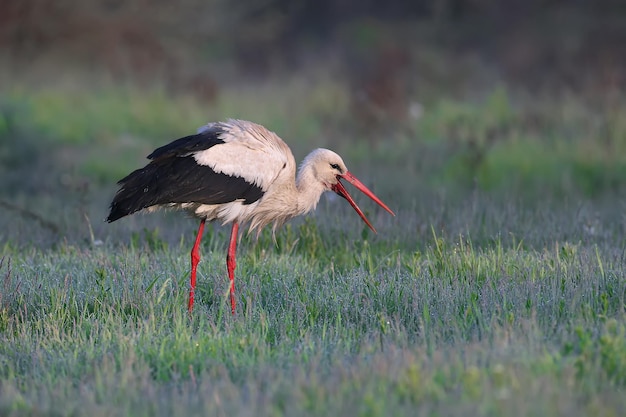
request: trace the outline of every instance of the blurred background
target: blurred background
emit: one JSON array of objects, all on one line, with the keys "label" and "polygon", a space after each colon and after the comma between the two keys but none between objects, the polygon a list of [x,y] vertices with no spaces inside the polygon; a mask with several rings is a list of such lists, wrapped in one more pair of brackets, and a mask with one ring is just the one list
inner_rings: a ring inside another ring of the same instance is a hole
[{"label": "blurred background", "polygon": [[[532,205],[539,201],[599,201],[619,212],[626,178],[626,3],[616,0],[417,0],[411,1],[331,0],[182,0],[175,2],[159,0],[4,0],[0,6],[0,243],[9,246],[54,244],[60,241],[107,241],[114,234],[156,225],[141,215],[107,227],[103,222],[118,179],[147,162],[144,158],[155,147],[191,133],[202,124],[231,117],[253,120],[278,133],[291,147],[298,161],[314,147],[329,147],[342,154],[350,168],[401,214],[427,213],[452,201],[462,207],[478,194],[492,200]],[[176,237],[193,222],[183,222],[169,228]],[[432,219],[422,215],[416,230],[425,230]]]}]

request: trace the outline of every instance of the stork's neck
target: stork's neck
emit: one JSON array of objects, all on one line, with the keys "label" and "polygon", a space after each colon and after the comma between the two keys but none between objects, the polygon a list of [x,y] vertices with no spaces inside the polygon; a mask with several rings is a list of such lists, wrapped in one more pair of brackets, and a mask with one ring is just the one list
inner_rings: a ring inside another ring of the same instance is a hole
[{"label": "stork's neck", "polygon": [[299,171],[296,181],[298,204],[298,214],[305,214],[315,209],[323,192],[327,190],[323,183],[320,182],[315,176],[313,170],[312,165],[308,164],[304,164]]}]

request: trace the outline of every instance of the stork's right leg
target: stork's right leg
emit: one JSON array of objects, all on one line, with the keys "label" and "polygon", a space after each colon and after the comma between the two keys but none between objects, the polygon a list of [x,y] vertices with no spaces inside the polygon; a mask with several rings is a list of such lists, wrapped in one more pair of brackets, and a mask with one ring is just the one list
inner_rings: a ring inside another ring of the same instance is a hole
[{"label": "stork's right leg", "polygon": [[237,222],[234,222],[232,226],[229,247],[227,255],[227,267],[230,284],[230,291],[231,311],[233,315],[235,315],[236,309],[235,290],[234,275],[234,271],[236,267],[236,247],[238,235],[238,230],[239,226]]},{"label": "stork's right leg", "polygon": [[191,252],[191,266],[190,289],[188,305],[188,310],[190,314],[193,309],[194,300],[196,283],[196,276],[197,266],[200,260],[199,248],[202,237],[206,219],[202,219],[199,227],[194,245]]}]

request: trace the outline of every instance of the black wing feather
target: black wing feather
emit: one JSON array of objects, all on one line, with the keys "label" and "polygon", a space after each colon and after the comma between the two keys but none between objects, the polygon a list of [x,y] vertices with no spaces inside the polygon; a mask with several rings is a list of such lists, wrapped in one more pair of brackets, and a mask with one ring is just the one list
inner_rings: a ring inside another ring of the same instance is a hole
[{"label": "black wing feather", "polygon": [[224,131],[219,123],[215,123],[209,129],[197,134],[188,136],[175,140],[168,144],[158,148],[151,153],[147,158],[154,160],[165,157],[174,156],[185,156],[195,152],[208,149],[216,145],[226,143],[219,137]]},{"label": "black wing feather", "polygon": [[179,139],[154,151],[149,157],[154,160],[143,168],[136,170],[118,182],[121,187],[112,201],[107,221],[112,222],[120,218],[151,206],[180,203],[222,204],[242,199],[244,204],[250,204],[261,198],[265,192],[257,185],[249,182],[243,178],[216,172],[210,167],[198,164],[191,153],[206,149],[224,142],[219,138],[217,131],[209,131]]}]

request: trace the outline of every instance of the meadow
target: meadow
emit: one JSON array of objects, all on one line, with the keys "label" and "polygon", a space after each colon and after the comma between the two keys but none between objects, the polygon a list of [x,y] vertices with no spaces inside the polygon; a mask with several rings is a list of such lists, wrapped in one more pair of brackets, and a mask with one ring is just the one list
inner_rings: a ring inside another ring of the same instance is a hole
[{"label": "meadow", "polygon": [[[318,73],[312,79],[300,77],[224,90],[215,103],[204,108],[191,97],[101,81],[85,89],[61,82],[51,88],[17,84],[3,87],[0,109],[0,161],[0,415],[13,416],[320,415],[354,415],[617,416],[626,414],[626,262],[624,199],[626,164],[626,101],[621,96],[600,100],[573,94],[532,97],[497,84],[477,96],[432,98],[423,103],[423,114],[399,129],[383,129],[370,137],[350,127],[349,101],[339,81]],[[357,200],[379,232],[374,236],[342,200],[324,196],[315,214],[292,222],[278,232],[276,244],[267,230],[258,238],[242,235],[237,267],[238,313],[229,313],[225,259],[228,228],[209,226],[203,242],[196,309],[190,318],[186,309],[190,249],[198,223],[179,213],[136,215],[110,225],[102,223],[118,179],[145,162],[144,157],[155,147],[189,133],[208,121],[238,117],[262,123],[288,141],[298,161],[313,147],[327,146],[342,154],[350,170],[363,179],[398,215],[392,218],[361,197]]]}]

